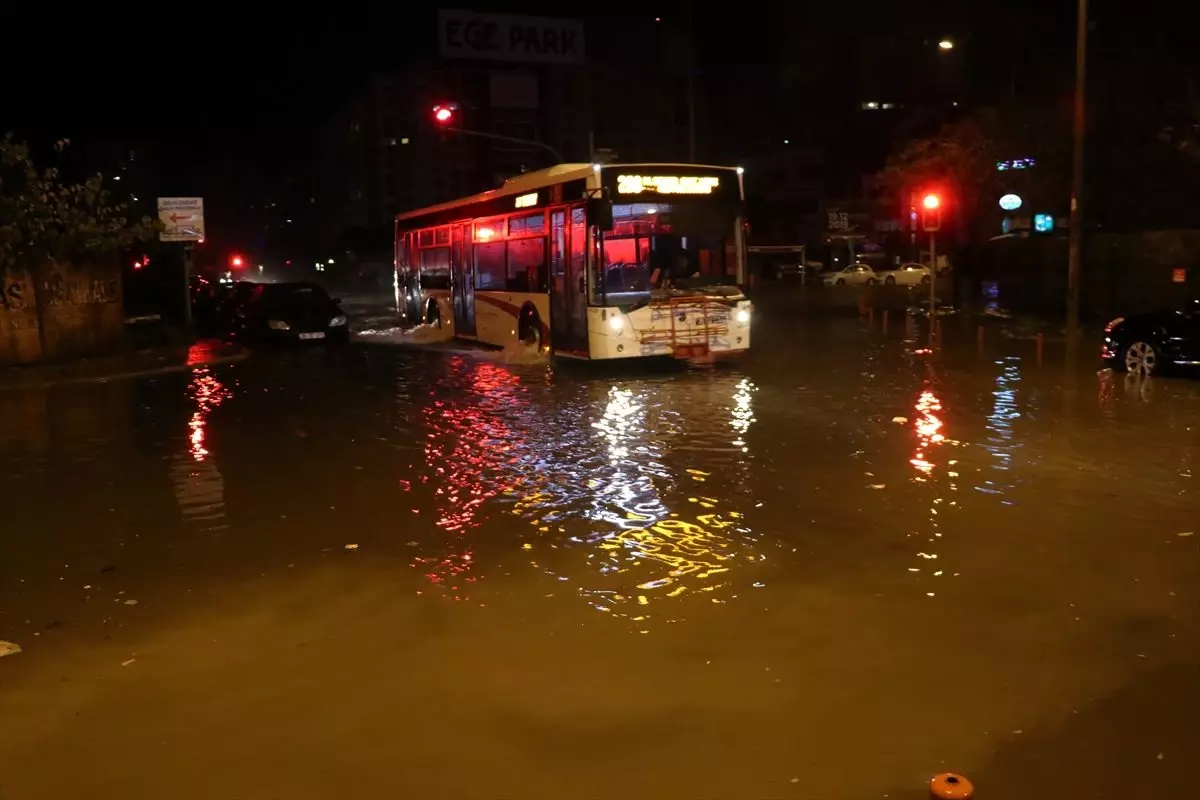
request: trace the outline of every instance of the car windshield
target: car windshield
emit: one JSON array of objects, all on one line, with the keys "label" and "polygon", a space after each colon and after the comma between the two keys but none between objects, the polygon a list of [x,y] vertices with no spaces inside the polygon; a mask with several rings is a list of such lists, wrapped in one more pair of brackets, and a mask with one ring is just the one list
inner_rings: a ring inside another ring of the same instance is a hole
[{"label": "car windshield", "polygon": [[646,299],[652,290],[735,283],[736,269],[734,238],[735,215],[732,210],[718,207],[685,208],[664,203],[652,204],[637,203],[613,206],[614,229],[604,234],[600,247],[602,269],[596,272],[592,303],[611,306],[635,303]]},{"label": "car windshield", "polygon": [[330,305],[332,302],[328,294],[321,287],[311,284],[264,284],[261,300],[264,306],[275,308],[316,308]]}]

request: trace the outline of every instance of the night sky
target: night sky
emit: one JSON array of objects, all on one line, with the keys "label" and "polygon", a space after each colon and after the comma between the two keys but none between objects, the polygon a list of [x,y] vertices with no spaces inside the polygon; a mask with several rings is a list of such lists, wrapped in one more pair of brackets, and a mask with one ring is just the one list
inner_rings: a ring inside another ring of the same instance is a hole
[{"label": "night sky", "polygon": [[[229,16],[217,8],[194,7],[201,20],[168,17],[118,23],[115,12],[92,21],[71,11],[70,30],[56,30],[65,20],[12,15],[5,34],[26,31],[34,44],[1,48],[0,66],[6,74],[0,111],[0,130],[35,140],[58,136],[154,141],[190,170],[233,161],[268,177],[311,159],[318,124],[372,72],[434,53],[436,6],[380,14],[378,5],[329,5],[305,18],[300,7],[267,26],[248,14]],[[834,52],[848,40],[905,35],[952,36],[960,42],[971,81],[985,87],[1003,80],[1005,61],[1032,53],[1049,54],[1056,70],[1068,70],[1072,54],[1074,2],[1029,0],[901,3],[843,0],[802,8],[763,3],[695,4],[696,36],[706,74],[772,75],[782,52]],[[1093,1],[1098,53],[1120,51],[1130,40],[1185,55],[1194,36],[1164,4],[1162,14],[1146,14],[1156,4],[1138,3],[1142,16],[1130,18],[1130,3]],[[685,2],[665,2],[657,5],[601,3],[604,15],[586,14],[589,53],[595,54],[631,20],[660,15],[669,24],[686,19]],[[562,3],[461,3],[464,8],[565,16]],[[828,96],[849,90],[834,75],[823,87]],[[1194,49],[1178,65],[1197,62]],[[194,12],[181,6],[180,16]]]}]

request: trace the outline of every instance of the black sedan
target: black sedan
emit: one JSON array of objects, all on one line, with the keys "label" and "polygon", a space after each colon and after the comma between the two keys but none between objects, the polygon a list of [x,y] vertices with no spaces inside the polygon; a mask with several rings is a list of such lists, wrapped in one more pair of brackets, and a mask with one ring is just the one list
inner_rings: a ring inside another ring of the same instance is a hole
[{"label": "black sedan", "polygon": [[309,283],[275,283],[256,285],[248,300],[236,310],[233,333],[239,339],[265,341],[329,341],[340,343],[348,341],[347,318],[338,301],[332,298],[319,286]]},{"label": "black sedan", "polygon": [[1116,370],[1145,375],[1155,374],[1175,368],[1200,366],[1200,300],[1191,300],[1182,310],[1154,312],[1115,319],[1105,327],[1101,358]]}]

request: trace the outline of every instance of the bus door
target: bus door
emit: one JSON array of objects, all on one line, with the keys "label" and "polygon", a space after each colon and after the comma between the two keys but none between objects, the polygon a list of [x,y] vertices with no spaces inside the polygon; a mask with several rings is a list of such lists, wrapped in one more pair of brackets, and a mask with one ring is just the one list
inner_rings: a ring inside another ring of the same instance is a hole
[{"label": "bus door", "polygon": [[551,344],[554,348],[566,350],[570,335],[570,319],[568,315],[567,258],[567,238],[566,209],[551,210],[550,218],[549,267],[550,289]]},{"label": "bus door", "polygon": [[569,210],[570,216],[568,228],[565,284],[566,316],[566,336],[563,344],[555,344],[560,349],[586,356],[589,350],[587,323],[587,291],[586,261],[588,245],[588,229],[584,207],[580,206]]},{"label": "bus door", "polygon": [[451,248],[452,298],[455,334],[476,336],[474,297],[473,248],[467,236],[469,225],[457,224],[451,227]]}]

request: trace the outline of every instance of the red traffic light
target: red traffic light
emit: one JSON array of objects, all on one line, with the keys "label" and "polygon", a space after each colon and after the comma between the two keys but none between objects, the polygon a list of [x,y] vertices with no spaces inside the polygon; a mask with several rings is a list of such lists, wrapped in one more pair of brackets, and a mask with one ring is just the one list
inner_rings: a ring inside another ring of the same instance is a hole
[{"label": "red traffic light", "polygon": [[936,194],[927,194],[923,199],[923,208],[931,210],[936,209],[940,207],[940,197]]},{"label": "red traffic light", "polygon": [[458,109],[457,104],[451,103],[435,105],[432,110],[434,120],[440,125],[448,125],[453,121]]},{"label": "red traffic light", "polygon": [[230,265],[235,268],[239,268],[244,265],[244,261],[242,257],[238,255],[235,255],[230,258]]}]

